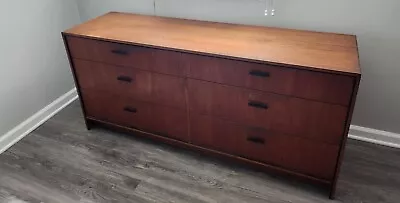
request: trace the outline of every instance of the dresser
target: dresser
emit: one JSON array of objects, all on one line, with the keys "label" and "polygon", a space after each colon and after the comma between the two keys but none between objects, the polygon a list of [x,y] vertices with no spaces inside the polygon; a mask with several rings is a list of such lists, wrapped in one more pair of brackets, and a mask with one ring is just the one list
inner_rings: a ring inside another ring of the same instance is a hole
[{"label": "dresser", "polygon": [[188,20],[112,12],[62,32],[87,127],[102,126],[153,139],[170,144],[199,151],[207,155],[238,162],[258,169],[311,181],[326,186],[333,199],[361,75],[359,64],[356,36],[337,34]]}]

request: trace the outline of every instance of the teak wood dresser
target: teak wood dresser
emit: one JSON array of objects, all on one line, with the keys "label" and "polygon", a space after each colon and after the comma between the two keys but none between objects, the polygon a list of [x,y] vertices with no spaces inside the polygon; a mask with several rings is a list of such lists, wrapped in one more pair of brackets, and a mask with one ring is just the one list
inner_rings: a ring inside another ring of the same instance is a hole
[{"label": "teak wood dresser", "polygon": [[62,33],[78,91],[88,130],[95,123],[154,139],[237,161],[256,167],[312,180],[330,187],[330,198],[334,197],[335,190],[361,74],[359,64],[356,36],[294,30],[197,21],[111,12]]}]

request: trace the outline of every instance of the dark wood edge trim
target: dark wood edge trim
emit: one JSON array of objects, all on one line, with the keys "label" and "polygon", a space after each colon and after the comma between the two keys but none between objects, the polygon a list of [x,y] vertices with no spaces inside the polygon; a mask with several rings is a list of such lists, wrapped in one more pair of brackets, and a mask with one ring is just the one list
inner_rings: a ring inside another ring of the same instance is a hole
[{"label": "dark wood edge trim", "polygon": [[313,67],[297,65],[289,64],[284,64],[275,62],[263,61],[254,59],[242,58],[238,57],[215,54],[196,51],[186,50],[174,48],[143,44],[131,42],[115,40],[96,37],[91,36],[81,35],[70,33],[63,33],[69,36],[74,37],[89,39],[102,41],[107,42],[138,46],[143,47],[156,49],[163,50],[172,51],[181,53],[185,53],[197,55],[208,56],[219,58],[234,60],[239,61],[249,62],[267,65],[278,66],[288,68],[298,69],[302,70],[320,72],[335,74],[340,75],[355,76],[360,75],[360,73],[348,72],[344,72],[326,69],[319,67]]},{"label": "dark wood edge trim", "polygon": [[335,197],[337,181],[338,181],[340,170],[344,155],[344,152],[347,140],[353,113],[357,95],[361,77],[359,76],[354,79],[353,91],[352,94],[352,98],[350,102],[346,120],[345,124],[345,128],[341,143],[340,148],[339,154],[337,159],[335,172],[331,186],[330,191],[330,199],[334,199]]},{"label": "dark wood edge trim", "polygon": [[265,169],[282,174],[288,175],[311,181],[329,186],[332,183],[328,180],[320,179],[315,177],[303,174],[285,169],[279,167],[258,162],[254,161],[248,159],[233,155],[202,147],[181,141],[151,133],[147,132],[137,129],[127,127],[96,119],[91,117],[85,117],[89,120],[95,124],[100,124],[112,129],[121,130],[125,132],[135,133],[142,137],[149,138],[156,141],[160,141],[164,143],[183,148],[196,151],[221,158],[226,158],[232,161],[238,161],[260,169]]},{"label": "dark wood edge trim", "polygon": [[79,83],[74,66],[74,65],[68,44],[67,40],[67,36],[66,33],[62,32],[61,34],[63,39],[64,44],[70,66],[73,76],[75,84],[78,94],[82,110],[85,120],[85,124],[88,130],[90,130],[91,126],[89,121],[86,118],[86,112],[84,102],[82,98],[81,89]]}]

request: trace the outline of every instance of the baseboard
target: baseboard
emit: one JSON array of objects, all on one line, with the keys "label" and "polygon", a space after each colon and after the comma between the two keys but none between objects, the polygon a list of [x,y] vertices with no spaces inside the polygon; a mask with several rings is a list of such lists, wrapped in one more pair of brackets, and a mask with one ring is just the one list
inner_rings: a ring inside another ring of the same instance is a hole
[{"label": "baseboard", "polygon": [[16,143],[20,140],[25,136],[34,130],[61,110],[69,104],[78,98],[77,90],[74,88],[60,97],[27,119],[0,137],[0,154]]},{"label": "baseboard", "polygon": [[373,143],[390,147],[399,148],[400,148],[400,134],[379,130],[364,127],[352,125],[350,128],[349,134],[349,138],[362,141]]}]

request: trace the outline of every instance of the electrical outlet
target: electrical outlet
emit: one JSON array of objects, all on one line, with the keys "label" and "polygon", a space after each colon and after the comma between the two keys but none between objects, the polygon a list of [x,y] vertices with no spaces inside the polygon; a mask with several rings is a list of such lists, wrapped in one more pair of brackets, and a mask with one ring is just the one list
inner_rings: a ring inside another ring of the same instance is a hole
[{"label": "electrical outlet", "polygon": [[274,0],[265,0],[266,7],[264,13],[265,16],[269,16],[267,15],[274,16],[275,14],[275,10],[276,12],[274,5]]}]

